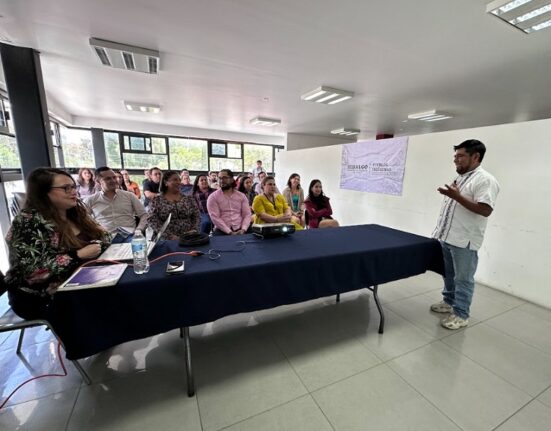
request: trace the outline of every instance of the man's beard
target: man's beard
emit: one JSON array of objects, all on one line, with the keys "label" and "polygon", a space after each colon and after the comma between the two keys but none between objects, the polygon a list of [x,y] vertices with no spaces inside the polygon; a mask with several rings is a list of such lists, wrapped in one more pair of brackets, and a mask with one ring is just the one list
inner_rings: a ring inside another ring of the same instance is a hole
[{"label": "man's beard", "polygon": [[222,190],[227,190],[232,189],[232,186],[229,184],[225,184],[220,186]]}]

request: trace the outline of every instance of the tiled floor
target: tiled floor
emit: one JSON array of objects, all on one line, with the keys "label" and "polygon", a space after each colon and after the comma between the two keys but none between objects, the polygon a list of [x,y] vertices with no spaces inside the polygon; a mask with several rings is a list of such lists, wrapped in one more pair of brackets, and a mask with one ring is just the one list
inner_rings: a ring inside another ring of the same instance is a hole
[{"label": "tiled floor", "polygon": [[[339,304],[328,298],[251,314],[238,315],[191,329],[197,393],[192,399],[187,397],[182,343],[176,331],[122,345],[81,362],[95,383],[87,387],[69,362],[69,377],[54,377],[37,380],[21,388],[0,413],[0,430],[222,430],[429,430],[550,430],[551,417],[551,312],[483,286],[477,286],[469,328],[454,332],[439,327],[439,315],[428,311],[430,304],[439,300],[440,278],[433,274],[425,275],[381,286],[380,295],[386,314],[385,334],[378,335],[378,315],[371,294],[365,290],[343,295]],[[26,333],[23,359],[14,354],[18,334],[0,334],[0,403],[20,383],[31,376],[60,371],[55,344],[47,331],[36,329]]]}]

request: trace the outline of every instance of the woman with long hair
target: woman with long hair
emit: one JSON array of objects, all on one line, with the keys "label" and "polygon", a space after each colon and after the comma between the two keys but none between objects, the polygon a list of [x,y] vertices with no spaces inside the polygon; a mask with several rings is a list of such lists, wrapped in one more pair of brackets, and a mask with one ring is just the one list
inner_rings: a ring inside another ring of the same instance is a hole
[{"label": "woman with long hair", "polygon": [[85,261],[98,257],[109,244],[110,235],[94,221],[77,195],[77,186],[71,175],[59,169],[53,168],[36,168],[27,178],[27,197],[22,211],[16,216],[6,237],[9,253],[10,268],[5,277],[10,303],[16,314],[26,319],[51,318],[51,307],[53,296],[59,285],[71,275],[73,271]]},{"label": "woman with long hair", "polygon": [[192,193],[193,198],[196,200],[200,213],[200,232],[208,234],[211,232],[213,225],[207,209],[207,198],[216,190],[209,186],[207,174],[199,174],[195,179],[193,186]]},{"label": "woman with long hair", "polygon": [[304,213],[304,193],[302,188],[300,185],[300,175],[296,173],[292,173],[289,178],[287,183],[287,187],[283,191],[283,196],[291,209],[292,217],[292,221],[297,223],[304,227],[305,226]]},{"label": "woman with long hair", "polygon": [[332,218],[332,209],[328,197],[324,195],[321,182],[319,179],[315,179],[310,182],[308,192],[308,196],[305,202],[306,214],[306,218],[309,228],[320,228],[339,227],[338,221]]},{"label": "woman with long hair", "polygon": [[139,200],[141,197],[141,193],[139,185],[135,182],[130,179],[129,175],[127,170],[121,170],[120,173],[123,177],[125,186],[127,191],[130,191],[134,193]]},{"label": "woman with long hair", "polygon": [[303,229],[301,225],[291,221],[292,214],[290,209],[282,195],[276,192],[277,188],[273,176],[266,176],[262,181],[261,185],[263,193],[255,197],[253,203],[253,210],[255,214],[254,223],[258,224],[271,223],[293,223],[297,230]]},{"label": "woman with long hair", "polygon": [[253,183],[253,179],[248,176],[244,176],[239,183],[238,187],[238,191],[239,191],[244,194],[247,198],[249,203],[249,207],[250,205],[252,211],[252,206],[254,199],[257,195],[257,194],[254,190]]},{"label": "woman with long hair", "polygon": [[163,173],[160,185],[160,194],[155,197],[151,202],[149,211],[150,215],[148,220],[149,224],[155,232],[158,232],[162,225],[167,219],[169,214],[172,214],[170,223],[165,232],[167,239],[174,240],[179,239],[182,234],[189,232],[198,230],[200,222],[200,213],[195,199],[190,196],[184,195],[180,192],[181,181],[179,173],[171,170]]},{"label": "woman with long hair", "polygon": [[120,189],[125,191],[129,191],[128,190],[125,183],[124,178],[120,171],[114,171],[116,176],[118,187]]},{"label": "woman with long hair", "polygon": [[96,184],[94,176],[90,168],[80,168],[78,173],[77,182],[77,192],[80,198],[83,199],[96,193]]}]

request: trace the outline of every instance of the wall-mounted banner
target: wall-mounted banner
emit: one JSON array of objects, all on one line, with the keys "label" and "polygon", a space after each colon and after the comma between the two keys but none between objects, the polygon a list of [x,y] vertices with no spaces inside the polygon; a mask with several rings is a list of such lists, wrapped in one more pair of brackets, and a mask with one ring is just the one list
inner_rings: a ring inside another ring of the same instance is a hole
[{"label": "wall-mounted banner", "polygon": [[341,177],[340,188],[368,192],[396,195],[402,195],[403,179],[407,152],[408,136],[390,139],[367,141],[360,141],[355,143],[343,145],[342,150]]}]

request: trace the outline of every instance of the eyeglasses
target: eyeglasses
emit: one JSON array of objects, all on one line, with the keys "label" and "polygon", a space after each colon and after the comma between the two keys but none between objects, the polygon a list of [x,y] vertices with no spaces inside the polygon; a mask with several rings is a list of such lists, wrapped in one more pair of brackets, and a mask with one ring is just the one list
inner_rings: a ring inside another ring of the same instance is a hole
[{"label": "eyeglasses", "polygon": [[229,176],[219,176],[218,179],[221,180],[226,180],[233,179]]},{"label": "eyeglasses", "polygon": [[77,186],[74,184],[66,184],[68,185],[58,186],[52,186],[51,189],[63,189],[66,194],[68,194],[72,192],[77,190]]}]

